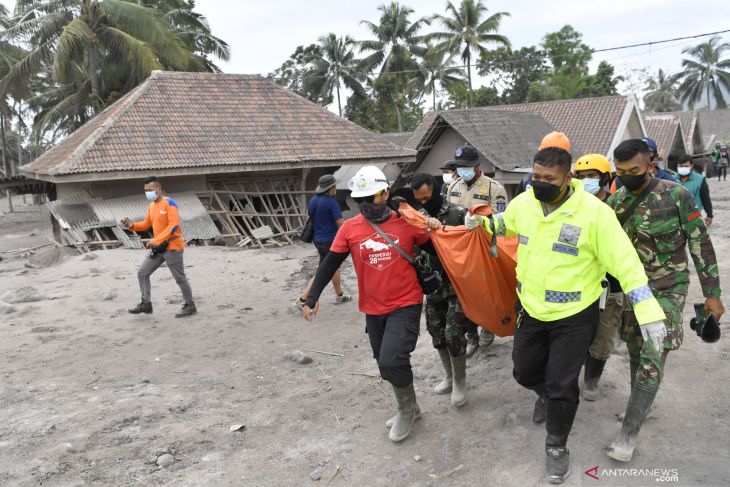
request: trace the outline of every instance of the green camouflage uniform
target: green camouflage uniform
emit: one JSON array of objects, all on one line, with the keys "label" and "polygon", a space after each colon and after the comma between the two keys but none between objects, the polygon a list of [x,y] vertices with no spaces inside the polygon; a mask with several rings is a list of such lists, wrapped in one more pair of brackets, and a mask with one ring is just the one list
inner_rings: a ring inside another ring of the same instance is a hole
[{"label": "green camouflage uniform", "polygon": [[[666,353],[679,348],[683,339],[682,316],[689,283],[689,264],[685,249],[688,245],[705,298],[720,296],[719,275],[716,257],[707,229],[690,193],[679,184],[661,180],[643,202],[639,204],[624,226],[643,264],[653,292],[666,314],[667,335],[660,351],[650,344],[645,345],[637,322],[628,300],[624,300],[626,304],[622,325],[621,338],[626,342],[633,368],[638,370],[632,379],[647,387],[657,389],[663,376]],[[620,218],[636,197],[624,187],[609,198],[608,203]]]},{"label": "green camouflage uniform", "polygon": [[[426,321],[428,331],[432,337],[434,349],[448,349],[451,356],[456,357],[465,353],[467,344],[466,335],[467,323],[463,312],[459,312],[458,299],[455,291],[439,261],[434,267],[441,269],[444,280],[441,289],[426,298]],[[445,198],[436,218],[445,225],[454,226],[462,225],[466,211],[458,206],[450,203]],[[438,256],[432,258],[438,260]]]}]

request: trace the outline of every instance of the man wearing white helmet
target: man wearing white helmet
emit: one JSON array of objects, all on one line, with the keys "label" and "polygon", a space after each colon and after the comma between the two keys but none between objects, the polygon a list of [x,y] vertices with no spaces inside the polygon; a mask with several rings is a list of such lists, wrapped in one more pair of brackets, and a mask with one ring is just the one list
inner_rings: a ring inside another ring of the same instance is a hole
[{"label": "man wearing white helmet", "polygon": [[366,329],[382,378],[391,383],[398,405],[398,414],[389,420],[392,426],[388,437],[395,442],[401,441],[409,435],[413,424],[421,415],[415,393],[410,358],[418,339],[423,298],[423,292],[412,264],[404,258],[395,245],[413,257],[414,246],[426,244],[430,239],[426,232],[411,225],[388,207],[389,187],[387,179],[381,170],[373,166],[365,166],[359,170],[350,182],[351,197],[359,204],[360,214],[344,222],[337,233],[328,253],[317,272],[304,308],[304,318],[311,322],[317,314],[319,296],[336,271],[351,253],[359,288],[359,308],[366,316]]}]

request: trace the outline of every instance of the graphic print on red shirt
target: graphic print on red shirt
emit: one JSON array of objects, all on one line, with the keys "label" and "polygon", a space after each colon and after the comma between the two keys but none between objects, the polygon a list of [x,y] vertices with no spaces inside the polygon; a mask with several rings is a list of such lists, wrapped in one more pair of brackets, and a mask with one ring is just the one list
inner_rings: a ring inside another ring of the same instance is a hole
[{"label": "graphic print on red shirt", "polygon": [[[423,293],[417,278],[414,267],[384,240],[373,228],[361,214],[346,221],[339,230],[331,247],[331,251],[340,253],[349,252],[352,257],[357,277],[359,294],[359,307],[362,312],[373,315],[386,315],[399,308],[422,303]],[[420,245],[429,240],[428,234],[423,230],[415,227],[393,213],[390,218],[378,225],[395,243],[409,254],[413,255],[414,245]]]}]

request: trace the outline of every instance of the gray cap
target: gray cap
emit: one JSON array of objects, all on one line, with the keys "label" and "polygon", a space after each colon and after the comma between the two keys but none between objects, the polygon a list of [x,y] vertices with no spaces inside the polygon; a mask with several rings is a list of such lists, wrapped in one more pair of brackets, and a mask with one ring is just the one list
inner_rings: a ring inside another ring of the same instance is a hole
[{"label": "gray cap", "polygon": [[325,174],[319,178],[318,186],[315,191],[318,194],[324,193],[337,184],[334,175],[330,174]]}]

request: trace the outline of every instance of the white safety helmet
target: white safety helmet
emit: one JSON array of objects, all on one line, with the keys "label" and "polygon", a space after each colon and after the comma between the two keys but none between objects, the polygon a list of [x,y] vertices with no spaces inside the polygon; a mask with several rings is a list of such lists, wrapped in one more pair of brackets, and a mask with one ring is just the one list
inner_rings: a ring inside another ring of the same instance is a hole
[{"label": "white safety helmet", "polygon": [[351,191],[351,197],[356,198],[365,197],[374,195],[383,190],[387,189],[389,185],[384,172],[375,166],[365,166],[360,168],[349,182],[348,187]]}]

